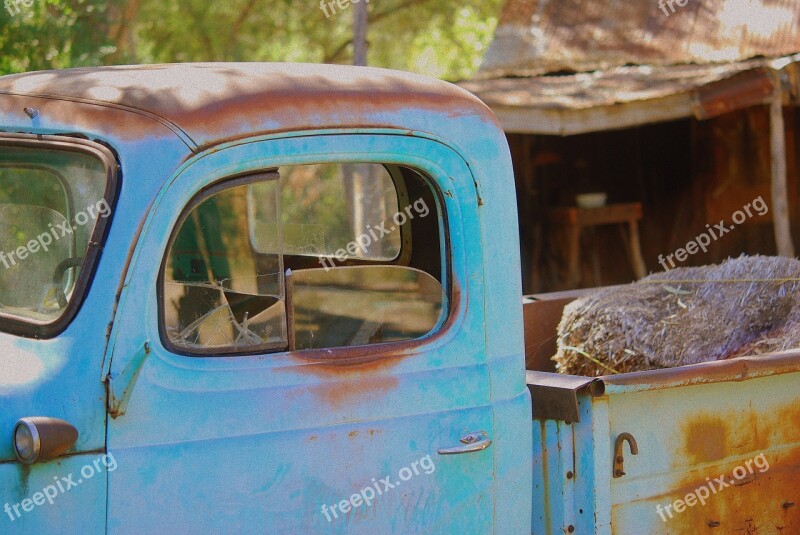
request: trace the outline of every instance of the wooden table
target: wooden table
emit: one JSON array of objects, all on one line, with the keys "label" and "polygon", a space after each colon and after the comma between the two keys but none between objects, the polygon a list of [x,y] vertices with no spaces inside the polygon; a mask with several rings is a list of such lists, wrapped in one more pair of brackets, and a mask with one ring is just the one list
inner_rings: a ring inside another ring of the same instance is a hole
[{"label": "wooden table", "polygon": [[580,257],[581,253],[580,242],[581,233],[583,229],[602,225],[627,225],[628,235],[623,232],[623,236],[633,271],[637,278],[641,278],[647,275],[646,266],[642,256],[638,226],[638,222],[642,217],[642,208],[641,203],[621,203],[608,205],[597,208],[583,208],[573,207],[552,209],[548,214],[548,218],[552,223],[563,226],[567,231],[567,278],[566,287],[571,288],[577,288],[581,280],[580,267]]}]

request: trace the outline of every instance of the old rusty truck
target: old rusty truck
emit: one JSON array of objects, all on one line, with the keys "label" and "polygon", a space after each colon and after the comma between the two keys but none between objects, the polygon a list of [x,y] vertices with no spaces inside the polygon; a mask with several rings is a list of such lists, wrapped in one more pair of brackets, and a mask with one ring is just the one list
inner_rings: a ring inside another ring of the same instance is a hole
[{"label": "old rusty truck", "polygon": [[553,338],[560,311],[573,293],[522,298],[514,178],[505,136],[489,109],[470,93],[442,81],[392,71],[341,66],[252,63],[130,66],[27,73],[0,77],[0,513],[0,534],[276,533],[499,534],[800,533],[800,352],[742,358],[671,369],[590,378],[549,373],[536,357]]}]

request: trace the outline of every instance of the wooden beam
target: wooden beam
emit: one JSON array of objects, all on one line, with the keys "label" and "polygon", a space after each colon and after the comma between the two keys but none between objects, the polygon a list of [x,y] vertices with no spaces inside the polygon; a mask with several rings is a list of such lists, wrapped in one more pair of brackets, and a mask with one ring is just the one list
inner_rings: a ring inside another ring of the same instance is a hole
[{"label": "wooden beam", "polygon": [[791,235],[787,183],[785,129],[782,105],[782,91],[779,78],[775,75],[776,85],[776,90],[770,105],[770,118],[771,168],[771,197],[775,237],[778,255],[791,258],[795,256],[794,246]]}]

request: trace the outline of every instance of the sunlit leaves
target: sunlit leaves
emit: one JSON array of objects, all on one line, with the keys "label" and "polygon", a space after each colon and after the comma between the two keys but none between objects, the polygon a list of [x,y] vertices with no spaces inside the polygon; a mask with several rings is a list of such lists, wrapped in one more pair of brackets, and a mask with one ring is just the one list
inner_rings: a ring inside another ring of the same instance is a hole
[{"label": "sunlit leaves", "polygon": [[[352,62],[352,4],[326,17],[317,0],[231,0],[224,2],[201,0],[35,0],[28,9],[19,1],[20,11],[13,16],[4,9],[0,17],[0,72],[9,72],[103,64],[203,61],[294,61],[348,63]],[[371,0],[369,4],[369,64],[413,71],[449,79],[462,79],[475,71],[492,36],[502,0]]]}]

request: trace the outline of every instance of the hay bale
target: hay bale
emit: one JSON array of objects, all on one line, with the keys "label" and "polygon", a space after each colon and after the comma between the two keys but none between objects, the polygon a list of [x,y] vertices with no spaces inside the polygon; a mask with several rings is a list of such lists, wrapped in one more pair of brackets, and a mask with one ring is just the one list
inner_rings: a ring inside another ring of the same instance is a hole
[{"label": "hay bale", "polygon": [[567,305],[558,328],[558,350],[553,358],[560,373],[589,376],[673,367],[746,355],[769,353],[800,346],[800,261],[781,257],[742,256],[717,265],[682,268],[654,274],[630,285],[598,290]]}]

